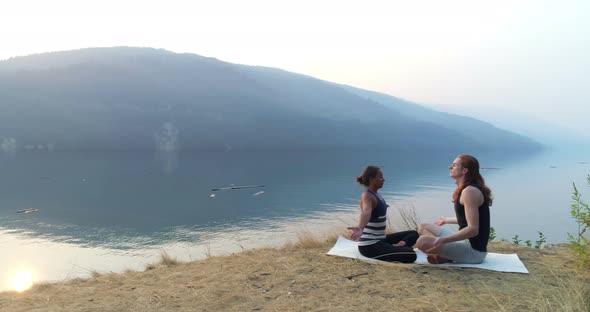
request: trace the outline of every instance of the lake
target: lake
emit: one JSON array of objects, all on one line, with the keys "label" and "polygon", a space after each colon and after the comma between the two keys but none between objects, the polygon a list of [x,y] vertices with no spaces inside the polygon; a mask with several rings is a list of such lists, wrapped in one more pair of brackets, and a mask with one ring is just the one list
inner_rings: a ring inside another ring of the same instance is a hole
[{"label": "lake", "polygon": [[[357,150],[321,151],[235,151],[229,149],[223,152],[199,152],[185,151],[177,153],[24,151],[11,155],[0,155],[0,290],[14,289],[13,276],[18,272],[28,272],[34,281],[59,280],[76,277],[87,277],[92,272],[143,270],[146,264],[158,261],[163,251],[180,260],[200,259],[212,255],[226,255],[253,248],[278,246],[297,239],[299,234],[309,232],[320,236],[326,233],[345,233],[345,226],[357,224],[358,198],[363,189],[355,184],[355,178],[368,163],[382,166],[386,181],[381,193],[391,206],[389,213],[395,227],[399,220],[399,209],[414,209],[420,222],[431,222],[443,215],[453,215],[451,195],[455,185],[448,175],[448,167],[457,154],[447,152],[411,153],[407,151]],[[590,170],[590,152],[579,149],[561,149],[525,154],[472,152],[480,161],[482,172],[495,197],[491,212],[492,223],[498,237],[510,240],[517,233],[522,240],[537,240],[539,230],[553,243],[567,241],[567,232],[575,232],[576,226],[569,213],[573,181],[584,194],[589,194],[585,179]],[[263,186],[244,189],[232,189],[213,192],[214,188],[246,185]],[[27,209],[37,209],[29,213],[17,213]]]}]

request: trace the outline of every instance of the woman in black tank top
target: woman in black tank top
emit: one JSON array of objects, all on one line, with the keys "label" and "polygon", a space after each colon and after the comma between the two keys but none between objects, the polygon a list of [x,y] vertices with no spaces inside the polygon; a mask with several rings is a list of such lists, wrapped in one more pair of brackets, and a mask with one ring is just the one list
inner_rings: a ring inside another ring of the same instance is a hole
[{"label": "woman in black tank top", "polygon": [[[419,229],[421,236],[415,246],[429,255],[428,260],[432,263],[448,262],[452,261],[466,263],[479,263],[483,262],[487,253],[487,246],[489,238],[490,224],[490,207],[492,203],[491,191],[485,184],[484,180],[479,171],[479,162],[473,156],[465,155],[459,155],[449,168],[450,172],[450,177],[454,179],[457,187],[453,195],[453,200],[455,212],[455,218],[442,217],[432,224],[422,224]],[[458,232],[453,233],[441,226],[447,224],[459,224]]]}]

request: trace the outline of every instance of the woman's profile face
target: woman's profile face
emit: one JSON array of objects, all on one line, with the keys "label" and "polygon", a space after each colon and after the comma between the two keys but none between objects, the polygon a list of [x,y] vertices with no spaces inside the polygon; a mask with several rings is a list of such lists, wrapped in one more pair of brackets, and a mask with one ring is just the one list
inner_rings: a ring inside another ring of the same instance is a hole
[{"label": "woman's profile face", "polygon": [[375,177],[370,179],[370,185],[372,185],[376,187],[378,189],[382,188],[385,180],[381,171],[378,171]]},{"label": "woman's profile face", "polygon": [[449,167],[450,173],[450,177],[453,178],[457,178],[466,173],[465,172],[461,159],[457,157]]}]

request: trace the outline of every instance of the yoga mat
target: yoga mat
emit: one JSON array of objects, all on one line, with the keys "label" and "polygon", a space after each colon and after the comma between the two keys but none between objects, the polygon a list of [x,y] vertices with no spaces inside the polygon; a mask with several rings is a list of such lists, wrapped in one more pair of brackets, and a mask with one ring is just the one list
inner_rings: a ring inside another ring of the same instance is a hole
[{"label": "yoga mat", "polygon": [[[459,263],[437,264],[431,264],[427,263],[426,254],[416,248],[417,260],[413,263],[418,264],[436,266],[455,267],[459,268],[463,267],[472,268],[476,268],[501,272],[529,273],[525,266],[516,254],[509,254],[489,253],[483,263],[479,264],[463,264]],[[340,236],[334,246],[328,251],[328,255],[338,256],[363,260],[366,261],[387,263],[386,261],[378,260],[365,257],[358,251],[357,243]]]}]

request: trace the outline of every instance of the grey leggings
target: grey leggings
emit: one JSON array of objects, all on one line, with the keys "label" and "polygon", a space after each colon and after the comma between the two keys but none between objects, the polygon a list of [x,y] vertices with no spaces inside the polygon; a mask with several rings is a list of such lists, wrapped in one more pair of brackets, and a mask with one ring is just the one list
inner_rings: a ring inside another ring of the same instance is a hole
[{"label": "grey leggings", "polygon": [[[460,241],[452,242],[441,245],[441,249],[440,256],[452,260],[456,262],[473,264],[477,264],[482,263],[487,255],[487,252],[483,252],[473,249],[470,244],[469,240],[464,240]],[[438,235],[440,237],[444,237],[453,234],[453,232],[447,228],[443,227],[441,231]]]}]

